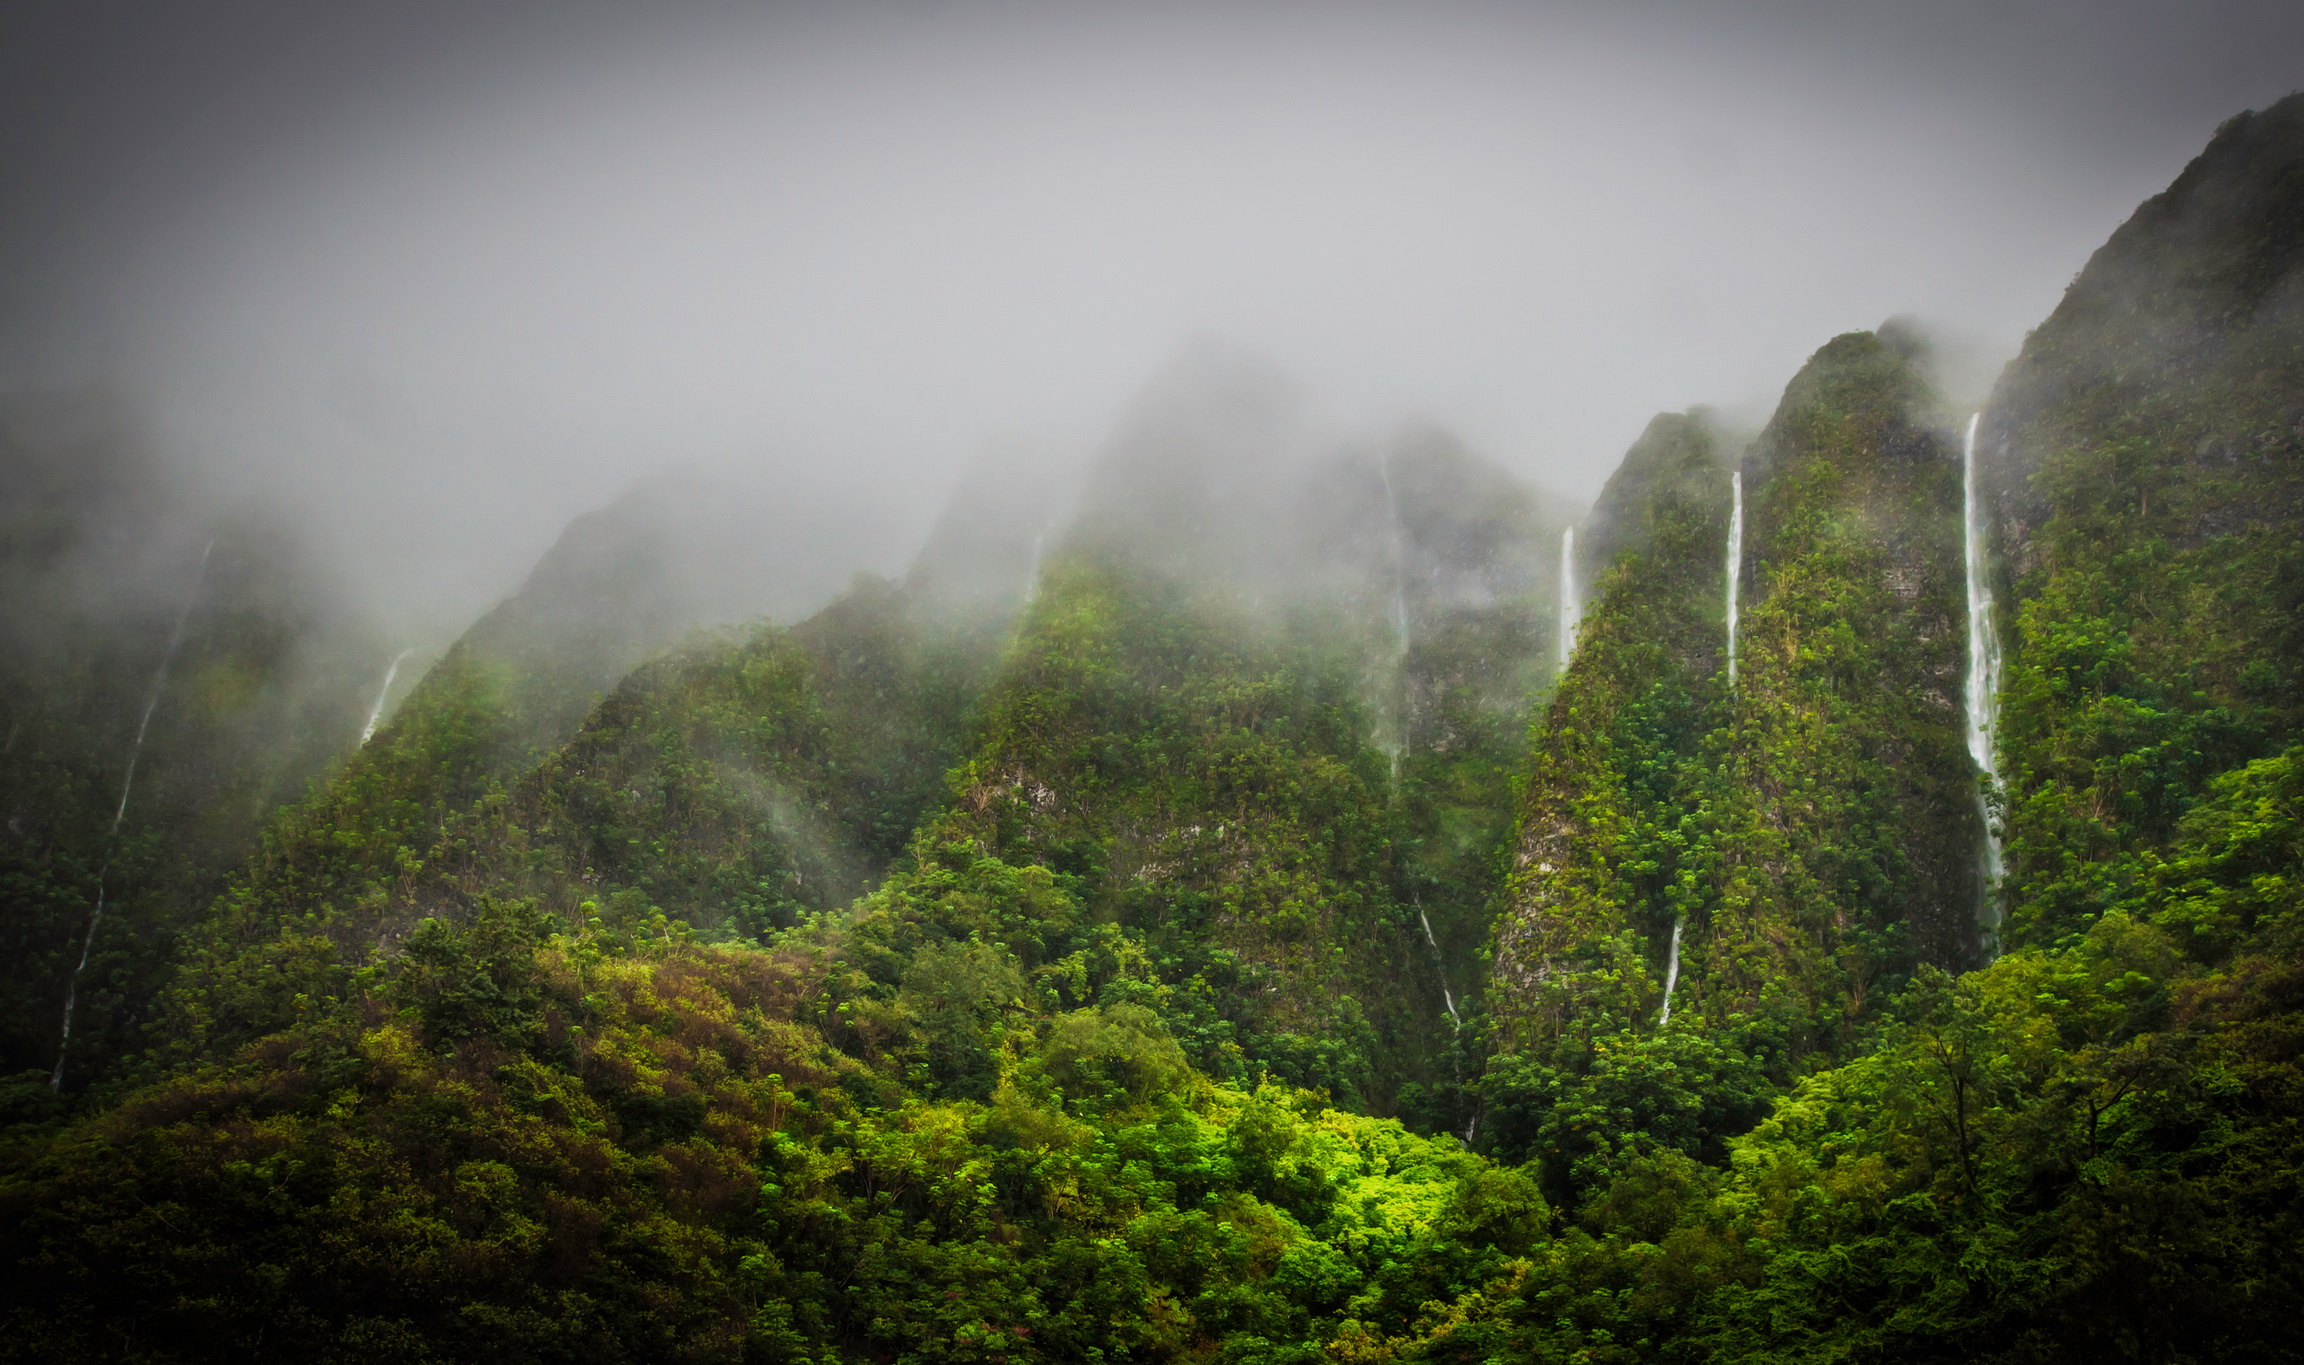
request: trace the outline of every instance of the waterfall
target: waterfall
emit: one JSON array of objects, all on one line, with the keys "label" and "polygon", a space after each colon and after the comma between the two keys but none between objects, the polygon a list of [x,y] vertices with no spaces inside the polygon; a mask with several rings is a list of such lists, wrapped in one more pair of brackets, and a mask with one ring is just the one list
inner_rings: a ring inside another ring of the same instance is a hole
[{"label": "waterfall", "polygon": [[96,880],[96,892],[81,952],[67,982],[58,1057],[51,1076],[51,1091],[60,1091],[76,1007],[78,978],[86,968],[105,907],[105,881],[109,868],[109,857],[127,808],[141,751],[151,721],[162,696],[168,669],[183,637],[192,610],[197,601],[214,544],[212,539],[204,549],[190,589],[175,621],[151,685],[129,753],[119,801],[109,826]]},{"label": "waterfall", "polygon": [[1659,1028],[1669,1024],[1673,996],[1676,989],[1680,966],[1680,953],[1685,916],[1675,916],[1671,939],[1669,960],[1662,1007],[1658,1019]]},{"label": "waterfall", "polygon": [[1731,473],[1732,510],[1727,543],[1726,579],[1727,678],[1730,685],[1734,685],[1736,674],[1740,574],[1743,533],[1743,499],[1740,469]]},{"label": "waterfall", "polygon": [[1574,581],[1574,527],[1564,528],[1560,564],[1559,667],[1563,673],[1569,665],[1573,649],[1575,634],[1580,619]]},{"label": "waterfall", "polygon": [[[1726,676],[1732,688],[1736,680],[1741,568],[1744,526],[1744,512],[1741,470],[1731,470],[1731,515],[1727,537],[1724,569],[1726,640]],[[1680,957],[1685,918],[1683,913],[1674,918],[1663,1001],[1658,1018],[1659,1028],[1668,1025],[1680,970]]]},{"label": "waterfall", "polygon": [[362,747],[372,739],[378,728],[399,666],[412,651],[412,647],[401,651],[390,661],[374,705],[364,727],[360,740]]},{"label": "waterfall", "polygon": [[1436,969],[1439,973],[1445,1008],[1452,1021],[1461,1027],[1461,1019],[1451,992],[1446,984],[1442,953],[1427,914],[1418,903],[1417,908],[1424,935],[1433,955]]},{"label": "waterfall", "polygon": [[1024,590],[1024,600],[1028,603],[1036,598],[1038,584],[1043,562],[1045,542],[1049,528],[1045,525],[1035,536],[1032,546],[1027,580]]},{"label": "waterfall", "polygon": [[1986,928],[1997,928],[1998,914],[1992,886],[2002,873],[2001,843],[1989,824],[1989,807],[1983,792],[1996,784],[1995,726],[2001,666],[1999,645],[1992,617],[1993,605],[1987,561],[1986,525],[1977,490],[1976,445],[1981,413],[1972,414],[1963,442],[1963,520],[1969,664],[1963,693],[1968,724],[1968,749],[1984,779],[1978,798],[1985,818],[1983,861],[1988,882],[1983,903]]}]

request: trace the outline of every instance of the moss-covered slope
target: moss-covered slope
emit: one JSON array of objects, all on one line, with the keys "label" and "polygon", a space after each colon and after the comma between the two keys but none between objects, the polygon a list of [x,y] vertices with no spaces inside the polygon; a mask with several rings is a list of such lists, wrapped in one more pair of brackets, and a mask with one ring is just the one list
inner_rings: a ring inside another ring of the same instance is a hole
[{"label": "moss-covered slope", "polygon": [[[1385,758],[1369,745],[1352,670],[1279,644],[1256,622],[1193,590],[1089,551],[1055,562],[985,703],[982,742],[952,778],[952,806],[918,836],[914,864],[869,903],[857,928],[866,962],[976,935],[1014,952],[1024,967],[1064,979],[1084,1003],[1106,998],[1110,972],[1143,978],[1119,989],[1153,991],[1204,1067],[1252,1077],[1259,1066],[1364,1099],[1374,1091],[1380,1054],[1370,1020],[1430,973],[1395,900],[1385,826]],[[1017,896],[973,882],[978,859],[1036,871],[1043,893]]]},{"label": "moss-covered slope", "polygon": [[1694,995],[1708,1007],[1750,1011],[1769,999],[1796,1000],[1794,1030],[1843,1055],[1870,997],[1906,977],[1917,960],[1964,968],[1980,956],[1978,869],[1982,832],[1974,807],[1975,769],[1963,741],[1964,601],[1959,457],[1913,356],[1884,336],[1852,334],[1832,341],[1805,366],[1743,466],[1748,498],[1743,577],[1749,604],[1738,631],[1739,670],[1726,727],[1704,762],[1712,785],[1700,799],[1712,806],[1708,877],[1716,897],[1692,958]]},{"label": "moss-covered slope", "polygon": [[1961,747],[1962,610],[1959,471],[1912,358],[1875,336],[1855,333],[1825,346],[1791,384],[1772,422],[1742,463],[1747,496],[1736,685],[1725,683],[1726,478],[1693,425],[1659,422],[1628,459],[1625,474],[1644,494],[1613,489],[1604,545],[1627,544],[1600,580],[1570,669],[1541,724],[1510,909],[1497,934],[1498,1012],[1552,1035],[1590,1005],[1612,1019],[1659,1011],[1675,925],[1680,939],[1677,1009],[1688,1014],[1773,1012],[1803,1045],[1843,1051],[1870,992],[1907,974],[1916,958],[1957,965],[1974,959],[1978,822],[1961,800],[1974,790],[1973,766]]},{"label": "moss-covered slope", "polygon": [[[1689,769],[1702,737],[1718,719],[1725,634],[1723,569],[1729,517],[1728,470],[1703,424],[1668,413],[1655,419],[1627,456],[1593,512],[1590,562],[1597,575],[1580,624],[1574,658],[1538,721],[1504,915],[1498,924],[1489,1004],[1508,1039],[1531,1044],[1569,1029],[1613,1028],[1655,1007],[1644,957],[1669,943],[1673,917],[1702,904],[1691,871],[1683,877]],[[1660,984],[1669,963],[1657,961],[1653,977]]]}]

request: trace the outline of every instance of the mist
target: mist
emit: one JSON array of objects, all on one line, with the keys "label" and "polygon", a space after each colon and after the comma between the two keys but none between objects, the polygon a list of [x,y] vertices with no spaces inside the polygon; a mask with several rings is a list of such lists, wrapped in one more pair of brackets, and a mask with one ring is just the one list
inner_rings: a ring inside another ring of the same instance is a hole
[{"label": "mist", "polygon": [[974,460],[1022,447],[1085,466],[1163,365],[1212,339],[1284,371],[1333,430],[1371,438],[1429,423],[1552,496],[1588,503],[1654,412],[1702,404],[1754,425],[1783,377],[1828,336],[1911,313],[1935,332],[1950,397],[1975,399],[2111,228],[2173,175],[2222,120],[2304,83],[2304,15],[2284,4],[1843,6],[1818,4],[1061,6],[1036,4],[686,6],[655,13],[521,2],[496,5],[22,5],[0,27],[0,386],[13,393],[100,385],[127,406],[188,506],[263,507],[294,525],[386,646],[440,645],[514,591],[568,522],[649,480],[705,478],[806,523],[810,590],[772,605],[795,617],[858,571],[903,574]]}]

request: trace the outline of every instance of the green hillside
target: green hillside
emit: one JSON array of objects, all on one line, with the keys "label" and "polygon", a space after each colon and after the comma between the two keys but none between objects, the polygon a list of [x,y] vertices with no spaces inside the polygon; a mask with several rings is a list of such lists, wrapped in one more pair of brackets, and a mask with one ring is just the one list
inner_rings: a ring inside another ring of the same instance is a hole
[{"label": "green hillside", "polygon": [[[1326,436],[1282,377],[1206,346],[1156,376],[1076,482],[983,463],[900,585],[863,577],[795,622],[670,631],[704,600],[665,549],[677,506],[579,522],[522,591],[438,661],[370,743],[345,742],[356,699],[309,756],[243,741],[286,703],[291,617],[257,611],[252,553],[229,541],[171,674],[166,794],[109,842],[110,768],[180,599],[154,598],[114,634],[57,609],[14,618],[7,691],[8,900],[27,966],[8,978],[13,1077],[0,1099],[0,1360],[866,1362],[2271,1362],[2293,1360],[2304,1297],[2304,751],[2297,747],[2304,569],[2304,97],[2238,120],[2109,241],[2009,368],[1974,429],[1987,558],[1968,562],[1962,414],[1944,408],[1925,341],[1898,323],[1826,341],[1747,445],[1702,412],[1655,417],[1583,520],[1436,427],[1357,444]],[[139,898],[134,968],[109,966],[85,1073],[52,1091],[38,1019],[61,1005],[56,963],[108,849]],[[1991,586],[2006,666],[1991,715],[1967,713],[1969,575]],[[101,497],[11,503],[5,571],[71,601],[31,546]],[[1967,747],[1991,719],[1997,786]],[[1564,594],[1581,619],[1561,669]]]},{"label": "green hillside", "polygon": [[[362,621],[347,619],[302,545],[278,523],[250,510],[206,507],[170,481],[128,403],[103,391],[12,396],[0,404],[0,1072],[81,1087],[133,1058],[184,935],[254,850],[266,822],[355,742],[387,655]],[[66,999],[72,999],[70,1048],[62,1046]]]}]

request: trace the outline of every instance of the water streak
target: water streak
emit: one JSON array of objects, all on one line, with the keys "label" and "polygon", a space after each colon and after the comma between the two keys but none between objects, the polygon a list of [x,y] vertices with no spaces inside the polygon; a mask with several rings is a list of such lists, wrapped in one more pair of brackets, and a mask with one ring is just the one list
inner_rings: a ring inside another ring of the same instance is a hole
[{"label": "water streak", "polygon": [[1036,599],[1043,562],[1045,542],[1050,527],[1044,526],[1035,536],[1032,546],[1027,580],[1024,591],[1024,600],[1028,603]]},{"label": "water streak", "polygon": [[1441,950],[1427,915],[1419,903],[1417,910],[1425,937],[1434,957],[1436,968],[1439,972],[1445,1007],[1452,1021],[1460,1027],[1462,1022],[1451,992],[1447,986]]},{"label": "water streak", "polygon": [[401,651],[390,661],[374,705],[364,726],[360,741],[362,747],[372,739],[378,728],[399,666],[412,651],[412,647]]},{"label": "water streak", "polygon": [[1562,544],[1560,572],[1559,668],[1564,672],[1570,663],[1580,615],[1574,580],[1574,527],[1564,528]]},{"label": "water streak", "polygon": [[1963,693],[1968,723],[1968,749],[1984,780],[1979,791],[1980,807],[1985,817],[1984,866],[1987,883],[1982,910],[1986,930],[1996,930],[1999,919],[1995,885],[2002,872],[2002,853],[1998,836],[1991,827],[1985,793],[1996,786],[1996,713],[2002,661],[1993,618],[1994,599],[1990,590],[1986,517],[1978,496],[1976,448],[1981,413],[1972,415],[1963,442],[1963,518],[1968,640],[1968,669]]},{"label": "water streak", "polygon": [[78,979],[86,968],[105,907],[105,886],[111,852],[125,815],[143,745],[165,685],[168,669],[183,637],[192,610],[197,601],[214,545],[211,539],[204,549],[190,591],[181,607],[149,689],[145,705],[128,756],[120,797],[106,836],[104,854],[99,864],[94,900],[81,951],[67,983],[58,1056],[51,1077],[51,1091],[60,1091],[75,1017]]},{"label": "water streak", "polygon": [[1736,679],[1740,576],[1744,522],[1741,471],[1737,470],[1731,473],[1732,509],[1727,545],[1725,578],[1726,582],[1727,680],[1732,687]]},{"label": "water streak", "polygon": [[1673,996],[1675,992],[1680,969],[1680,953],[1685,916],[1676,916],[1671,937],[1670,954],[1663,1001],[1658,1020],[1659,1028],[1669,1024]]}]

